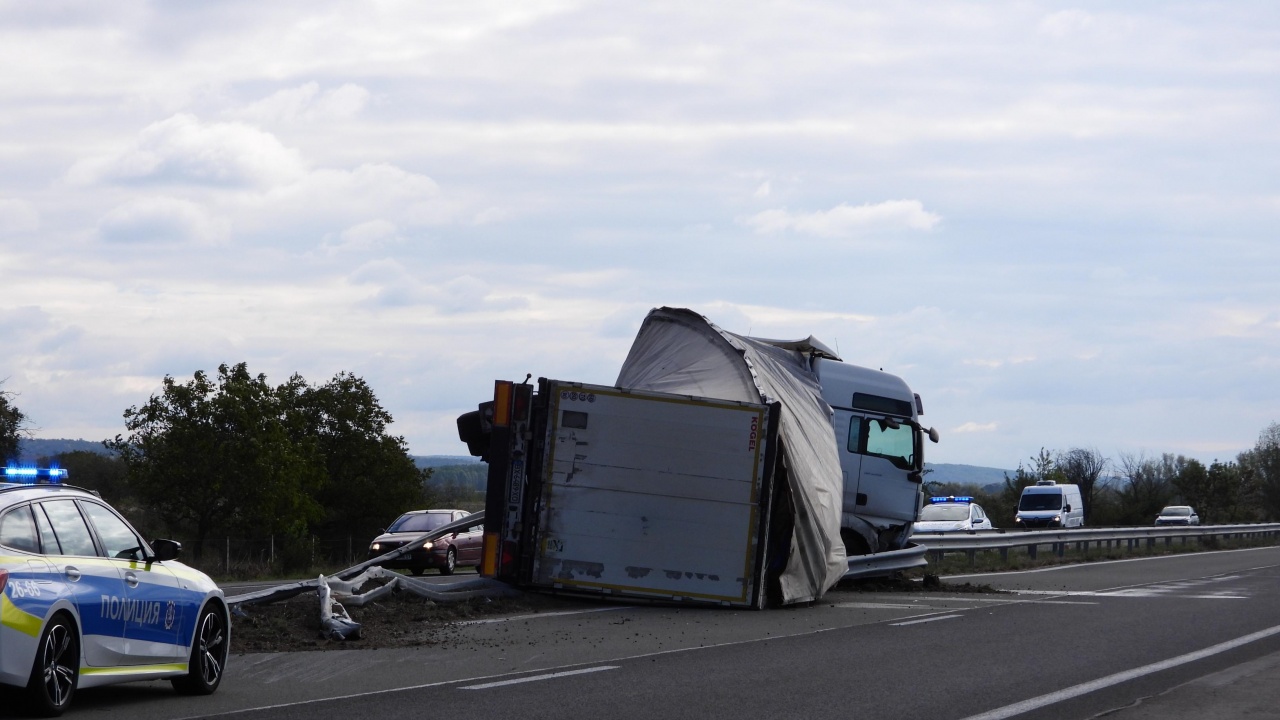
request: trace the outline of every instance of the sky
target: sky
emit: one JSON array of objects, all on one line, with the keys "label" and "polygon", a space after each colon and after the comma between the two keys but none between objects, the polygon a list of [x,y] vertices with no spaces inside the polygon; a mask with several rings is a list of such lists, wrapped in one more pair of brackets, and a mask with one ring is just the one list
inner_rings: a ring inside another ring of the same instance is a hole
[{"label": "sky", "polygon": [[923,422],[941,433],[928,461],[1012,468],[1040,452],[1085,447],[1110,458],[1167,453],[1231,461],[1280,416],[1280,168],[1280,7],[1271,2],[580,2],[573,0],[426,2],[0,2],[0,378],[38,437],[101,440],[124,432],[124,411],[159,393],[166,375],[181,381],[238,361],[277,384],[297,373],[317,385],[345,370],[369,382],[414,454],[465,454],[454,420],[491,394],[493,380],[540,376],[612,385],[643,317],[655,306],[690,307],[730,332],[773,338],[817,337],[851,362],[901,375],[924,400]]}]

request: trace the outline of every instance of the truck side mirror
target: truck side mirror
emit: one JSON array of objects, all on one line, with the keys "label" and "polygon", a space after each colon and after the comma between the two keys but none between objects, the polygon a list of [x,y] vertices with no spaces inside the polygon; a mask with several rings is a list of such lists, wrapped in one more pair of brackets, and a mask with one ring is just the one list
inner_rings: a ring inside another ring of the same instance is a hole
[{"label": "truck side mirror", "polygon": [[931,427],[927,431],[927,435],[930,440],[935,444],[939,442],[939,434],[936,429]]},{"label": "truck side mirror", "polygon": [[1069,503],[1063,506],[1065,507],[1063,508],[1064,512],[1068,512],[1068,513],[1072,511],[1071,505]]}]

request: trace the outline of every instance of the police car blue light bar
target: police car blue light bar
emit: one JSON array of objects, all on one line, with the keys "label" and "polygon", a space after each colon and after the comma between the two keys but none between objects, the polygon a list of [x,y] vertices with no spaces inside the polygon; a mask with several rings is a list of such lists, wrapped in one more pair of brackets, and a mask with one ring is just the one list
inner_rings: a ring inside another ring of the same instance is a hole
[{"label": "police car blue light bar", "polygon": [[48,483],[55,484],[67,479],[69,473],[63,468],[42,468],[9,466],[4,469],[4,476],[6,480],[17,482],[35,483],[43,481]]},{"label": "police car blue light bar", "polygon": [[973,496],[936,496],[930,498],[930,503],[961,502],[973,502]]}]

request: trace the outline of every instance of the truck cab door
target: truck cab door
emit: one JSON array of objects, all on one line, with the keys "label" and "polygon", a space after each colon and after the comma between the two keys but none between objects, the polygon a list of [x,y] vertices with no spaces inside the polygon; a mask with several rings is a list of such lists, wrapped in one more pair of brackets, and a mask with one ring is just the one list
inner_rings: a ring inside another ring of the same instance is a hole
[{"label": "truck cab door", "polygon": [[843,409],[834,409],[833,424],[839,448],[839,456],[843,479],[843,499],[842,508],[844,513],[860,512],[859,499],[865,504],[865,496],[859,496],[859,485],[863,457],[860,453],[860,442],[863,418]]},{"label": "truck cab door", "polygon": [[898,523],[915,521],[921,484],[909,479],[919,444],[915,435],[917,431],[905,423],[899,423],[896,428],[874,417],[860,419],[863,432],[862,445],[861,475],[858,482],[859,492],[859,512],[874,517],[887,519]]}]

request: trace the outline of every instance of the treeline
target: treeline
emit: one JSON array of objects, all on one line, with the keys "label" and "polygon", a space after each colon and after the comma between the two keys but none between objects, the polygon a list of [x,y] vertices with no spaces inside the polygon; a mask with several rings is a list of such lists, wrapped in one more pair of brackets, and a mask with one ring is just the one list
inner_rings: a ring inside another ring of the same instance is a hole
[{"label": "treeline", "polygon": [[[125,432],[105,443],[110,455],[79,451],[41,460],[66,466],[75,485],[98,491],[151,537],[162,535],[181,540],[197,562],[211,539],[227,537],[271,537],[285,566],[306,567],[318,537],[372,538],[403,511],[434,506],[438,500],[428,483],[432,470],[416,468],[402,437],[388,433],[392,419],[364,380],[344,371],[325,383],[312,386],[298,373],[276,386],[242,364],[220,366],[215,378],[198,371],[185,383],[166,375],[161,391],[144,404],[124,410]],[[25,417],[13,405],[11,395],[0,392],[0,421],[16,412],[16,421],[1,427],[0,448],[7,459],[16,457]]]},{"label": "treeline", "polygon": [[1042,480],[1080,485],[1087,524],[1101,526],[1151,525],[1162,507],[1172,504],[1192,505],[1206,524],[1262,522],[1280,520],[1280,423],[1272,423],[1260,436],[1253,449],[1240,453],[1234,461],[1215,461],[1208,466],[1195,459],[1167,453],[1156,457],[1121,453],[1114,461],[1091,449],[1075,448],[1058,452],[1043,449],[1024,466],[1020,464],[1013,475],[1005,474],[1003,486],[994,490],[947,482],[943,478],[926,479],[926,492],[932,495],[970,495],[986,510],[997,527],[1012,527],[1022,488]]}]

